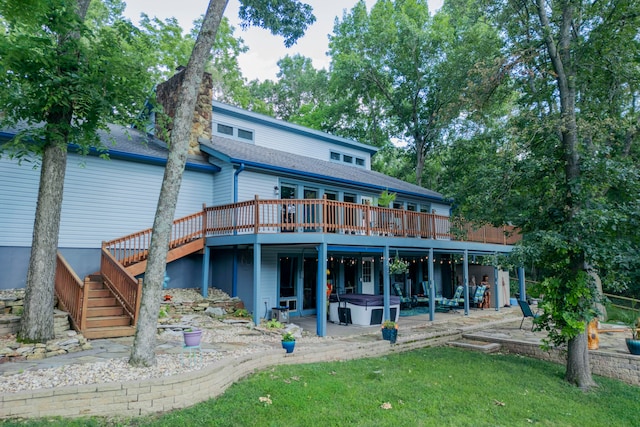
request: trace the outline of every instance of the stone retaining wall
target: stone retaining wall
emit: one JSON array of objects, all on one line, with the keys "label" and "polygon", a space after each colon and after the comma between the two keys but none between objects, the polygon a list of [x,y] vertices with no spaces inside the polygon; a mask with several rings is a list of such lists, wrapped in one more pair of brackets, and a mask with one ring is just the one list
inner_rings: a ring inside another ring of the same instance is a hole
[{"label": "stone retaining wall", "polygon": [[[629,384],[640,386],[640,357],[629,354],[598,350],[590,350],[589,355],[592,373],[606,377],[617,379]],[[566,364],[566,356],[559,350],[543,351],[538,344],[506,339],[492,339],[491,341],[500,343],[503,351],[511,353],[523,355],[542,360],[545,360],[564,365]]]},{"label": "stone retaining wall", "polygon": [[233,383],[253,373],[275,365],[326,362],[379,356],[401,350],[385,341],[374,341],[367,343],[333,344],[329,343],[322,346],[322,352],[317,348],[296,348],[296,352],[286,355],[282,349],[264,352],[258,357],[251,355],[235,359],[224,360],[217,364],[203,369],[172,377],[151,379],[137,382],[111,383],[9,393],[0,395],[0,418],[27,418],[56,416],[67,417],[94,416],[117,416],[130,417],[144,415],[184,408],[220,395]]}]

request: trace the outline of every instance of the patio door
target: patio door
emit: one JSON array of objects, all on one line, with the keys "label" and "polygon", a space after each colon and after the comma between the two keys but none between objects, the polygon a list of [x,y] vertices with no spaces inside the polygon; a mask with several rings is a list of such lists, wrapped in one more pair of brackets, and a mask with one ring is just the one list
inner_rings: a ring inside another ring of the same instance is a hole
[{"label": "patio door", "polygon": [[279,307],[285,306],[290,310],[291,314],[299,314],[298,311],[299,306],[298,301],[298,297],[300,293],[298,287],[298,274],[299,256],[295,255],[281,255],[279,258]]},{"label": "patio door", "polygon": [[375,294],[374,285],[374,257],[362,257],[361,283],[362,294]]},{"label": "patio door", "polygon": [[303,261],[303,281],[302,279],[303,287],[302,293],[303,297],[302,315],[310,315],[316,313],[317,291],[317,273],[318,263],[316,255],[312,256],[304,256]]},{"label": "patio door", "polygon": [[[316,231],[315,223],[320,219],[319,210],[319,206],[314,204],[304,204],[304,223],[312,225],[308,227],[305,227],[304,231]],[[318,199],[318,189],[304,187],[304,199]]]}]

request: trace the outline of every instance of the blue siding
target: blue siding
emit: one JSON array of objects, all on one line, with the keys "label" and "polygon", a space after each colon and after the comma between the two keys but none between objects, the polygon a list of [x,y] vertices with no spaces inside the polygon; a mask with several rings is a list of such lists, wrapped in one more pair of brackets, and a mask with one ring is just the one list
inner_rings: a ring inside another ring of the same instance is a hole
[{"label": "blue siding", "polygon": [[276,176],[252,172],[250,171],[244,171],[238,175],[238,183],[239,187],[238,196],[238,201],[254,200],[256,194],[261,199],[278,199],[281,197],[274,195],[274,187],[278,186],[278,179]]},{"label": "blue siding", "polygon": [[[152,227],[164,169],[158,166],[114,160],[69,155],[62,208],[59,246],[71,248],[99,248],[103,240],[108,240]],[[0,159],[0,179],[4,182],[11,182],[11,185],[2,185],[0,189],[0,246],[30,246],[38,189],[39,171],[24,165],[19,167],[15,162]],[[213,174],[185,171],[175,216],[180,217],[200,211],[203,203],[213,204]]]},{"label": "blue siding", "polygon": [[262,302],[262,305],[259,309],[259,313],[262,318],[265,314],[265,307],[267,317],[270,317],[271,308],[279,306],[278,281],[277,283],[278,256],[276,248],[270,248],[263,246],[262,251],[261,281],[260,296],[258,300]]},{"label": "blue siding", "polygon": [[[152,227],[164,170],[163,166],[81,156],[70,154],[68,158],[60,227],[59,246],[66,259],[81,277],[99,269],[99,250],[102,242]],[[32,167],[27,163],[19,165],[14,161],[3,158],[0,162],[0,253],[0,269],[5,277],[0,284],[0,288],[24,288],[28,265],[40,174],[40,170]],[[176,218],[192,214],[201,210],[203,203],[213,205],[213,175],[209,172],[185,171],[176,211]],[[183,286],[199,285],[199,280],[187,277]],[[198,267],[198,261],[189,268]]]},{"label": "blue siding", "polygon": [[[254,132],[254,144],[260,146],[314,158],[326,161],[330,161],[330,152],[333,151],[358,157],[365,160],[365,168],[370,170],[371,164],[371,155],[369,150],[360,149],[356,146],[347,146],[343,143],[335,143],[315,137],[297,132],[293,132],[267,125],[236,117],[229,116],[220,111],[214,111],[214,134],[216,127],[216,121],[233,127],[251,130]],[[239,140],[238,143],[250,143]],[[219,136],[228,137],[228,135],[221,135]]]},{"label": "blue siding", "polygon": [[229,164],[219,162],[215,162],[217,166],[221,167],[221,171],[215,175],[214,182],[215,189],[212,201],[212,205],[220,205],[233,203],[233,192],[234,168]]}]

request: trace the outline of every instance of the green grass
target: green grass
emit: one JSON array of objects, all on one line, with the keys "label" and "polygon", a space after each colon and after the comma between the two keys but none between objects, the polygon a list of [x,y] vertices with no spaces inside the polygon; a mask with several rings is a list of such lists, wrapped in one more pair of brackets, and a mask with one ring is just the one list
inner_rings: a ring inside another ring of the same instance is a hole
[{"label": "green grass", "polygon": [[637,310],[625,309],[608,304],[606,307],[608,319],[607,322],[610,323],[621,323],[627,325],[629,325],[634,322],[636,318],[640,316],[640,311]]},{"label": "green grass", "polygon": [[[425,349],[378,358],[352,361],[277,367],[254,375],[232,386],[220,397],[183,410],[161,415],[128,420],[108,421],[95,419],[75,420],[39,420],[23,424],[7,422],[1,425],[66,426],[92,425],[165,426],[473,426],[638,426],[637,406],[640,399],[640,388],[602,377],[594,377],[600,386],[593,391],[585,393],[563,381],[564,366],[514,355],[488,355],[446,347]],[[271,403],[260,402],[261,397],[270,399]],[[382,409],[384,403],[390,403],[391,409]]]}]

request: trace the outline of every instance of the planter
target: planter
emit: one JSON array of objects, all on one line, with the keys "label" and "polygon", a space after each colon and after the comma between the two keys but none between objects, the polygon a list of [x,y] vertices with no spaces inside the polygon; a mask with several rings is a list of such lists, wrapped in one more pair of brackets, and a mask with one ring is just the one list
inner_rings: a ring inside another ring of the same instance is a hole
[{"label": "planter", "polygon": [[626,344],[630,353],[634,355],[640,355],[640,341],[639,339],[635,339],[627,338],[626,340]]},{"label": "planter", "polygon": [[194,330],[192,331],[183,331],[184,343],[186,347],[196,347],[200,345],[202,330]]},{"label": "planter", "polygon": [[388,340],[392,344],[396,343],[398,331],[399,330],[395,329],[382,328],[382,336],[384,340]]},{"label": "planter", "polygon": [[286,353],[292,353],[294,350],[295,345],[295,341],[281,341],[282,347],[283,348],[286,350]]}]

